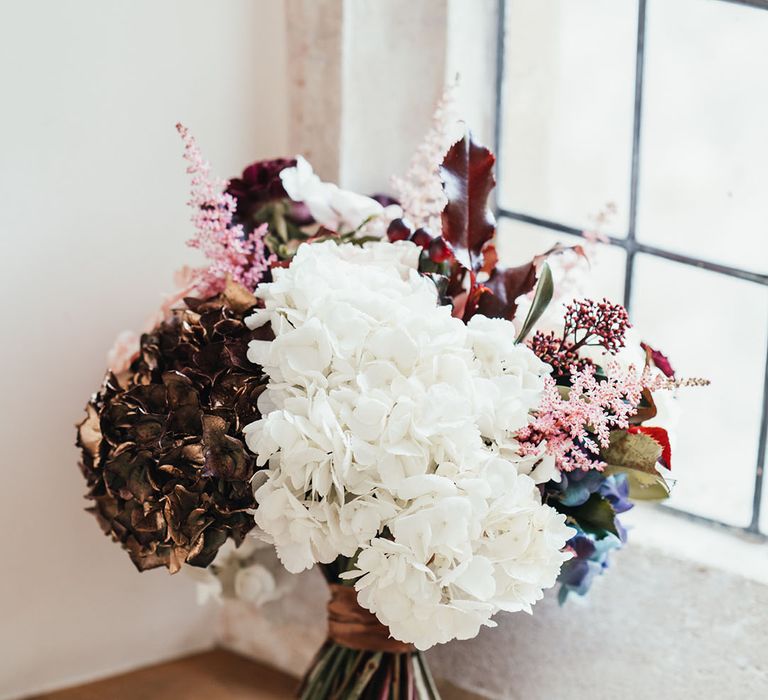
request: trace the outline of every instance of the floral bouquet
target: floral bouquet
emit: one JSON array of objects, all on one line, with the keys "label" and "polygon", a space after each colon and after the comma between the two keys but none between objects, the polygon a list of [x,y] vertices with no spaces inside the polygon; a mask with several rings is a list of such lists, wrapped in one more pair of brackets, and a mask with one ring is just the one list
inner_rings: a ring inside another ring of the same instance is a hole
[{"label": "floral bouquet", "polygon": [[584,593],[606,564],[607,553],[627,540],[617,516],[631,506],[631,498],[664,498],[669,494],[670,441],[657,409],[681,383],[662,354],[631,338],[626,310],[607,301],[566,299],[564,277],[586,255],[581,248],[554,248],[521,267],[500,266],[494,247],[495,223],[487,202],[493,187],[493,155],[466,134],[450,139],[443,108],[405,178],[395,181],[398,200],[364,197],[320,180],[303,158],[258,162],[227,183],[214,180],[187,130],[179,126],[192,179],[193,246],[206,254],[208,265],[179,274],[180,290],[166,301],[141,336],[121,335],[102,387],[89,403],[77,436],[92,509],[105,532],[124,547],[138,569],[212,567],[226,589],[263,602],[275,589],[262,572],[232,562],[231,547],[256,539],[271,545],[288,573],[320,565],[329,585],[328,638],[301,684],[301,698],[439,698],[422,652],[435,644],[474,637],[500,611],[528,611],[559,580],[561,598]]}]

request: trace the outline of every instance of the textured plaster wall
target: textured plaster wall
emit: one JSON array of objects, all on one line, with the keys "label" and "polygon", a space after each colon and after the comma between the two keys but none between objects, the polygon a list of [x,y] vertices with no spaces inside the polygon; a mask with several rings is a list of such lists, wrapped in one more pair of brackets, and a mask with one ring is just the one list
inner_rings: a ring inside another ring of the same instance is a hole
[{"label": "textured plaster wall", "polygon": [[289,139],[291,149],[306,156],[321,177],[368,193],[387,191],[390,175],[403,170],[427,123],[432,105],[440,95],[445,73],[447,0],[414,1],[405,0],[286,0],[288,67],[291,105]]},{"label": "textured plaster wall", "polygon": [[344,25],[344,0],[285,0],[284,7],[286,26],[286,52],[290,59],[287,64],[287,77],[289,108],[288,145],[291,154],[302,154],[313,166],[316,172],[325,180],[338,181],[341,155],[339,146],[342,136],[342,102],[344,93],[342,72]]},{"label": "textured plaster wall", "polygon": [[388,191],[389,176],[403,171],[413,150],[421,139],[433,105],[440,96],[446,69],[446,46],[447,0],[416,2],[412,0],[345,0],[345,12],[343,124],[340,179],[343,184],[363,192]]},{"label": "textured plaster wall", "polygon": [[484,142],[491,143],[493,134],[495,75],[496,0],[295,0],[286,0],[289,96],[290,101],[289,142],[291,151],[304,154],[322,177],[364,193],[389,192],[390,176],[404,173],[411,156],[426,131],[435,104],[445,84],[459,78],[457,94],[461,115]]}]

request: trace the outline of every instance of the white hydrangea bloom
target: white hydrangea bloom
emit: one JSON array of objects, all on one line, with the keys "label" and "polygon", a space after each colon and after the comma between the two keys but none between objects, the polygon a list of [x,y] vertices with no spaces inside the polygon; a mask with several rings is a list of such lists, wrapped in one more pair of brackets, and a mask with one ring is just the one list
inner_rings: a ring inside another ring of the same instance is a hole
[{"label": "white hydrangea bloom", "polygon": [[500,610],[527,610],[556,579],[561,563],[569,556],[560,551],[572,532],[558,513],[542,503],[534,481],[546,480],[553,467],[545,458],[519,455],[515,435],[538,404],[548,367],[515,340],[510,322],[476,317],[467,325],[452,317],[449,308],[438,306],[435,285],[417,272],[419,249],[411,243],[373,243],[364,247],[327,242],[301,246],[289,269],[274,269],[274,281],[256,290],[266,306],[247,321],[253,328],[270,321],[276,338],[272,341],[251,341],[248,358],[262,365],[271,380],[259,403],[264,417],[244,428],[248,445],[268,467],[256,488],[256,522],[272,541],[285,568],[295,572],[342,557],[357,557],[354,571],[360,604],[375,613],[397,638],[423,648],[455,638],[470,638]]}]

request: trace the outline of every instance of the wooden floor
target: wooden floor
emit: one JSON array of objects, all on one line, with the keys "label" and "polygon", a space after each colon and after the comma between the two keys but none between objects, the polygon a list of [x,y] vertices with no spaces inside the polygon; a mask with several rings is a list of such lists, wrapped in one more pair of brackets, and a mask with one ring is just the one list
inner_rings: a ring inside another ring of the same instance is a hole
[{"label": "wooden floor", "polygon": [[[28,697],[26,700],[285,700],[293,698],[298,682],[292,677],[231,652],[222,650],[212,650],[144,668],[98,681],[53,692]],[[447,684],[439,684],[443,700],[481,700],[478,696],[457,689]]]},{"label": "wooden floor", "polygon": [[221,650],[213,650],[145,668],[99,681],[67,689],[35,696],[28,700],[283,700],[292,698],[297,684],[296,680],[281,673],[233,653]]}]

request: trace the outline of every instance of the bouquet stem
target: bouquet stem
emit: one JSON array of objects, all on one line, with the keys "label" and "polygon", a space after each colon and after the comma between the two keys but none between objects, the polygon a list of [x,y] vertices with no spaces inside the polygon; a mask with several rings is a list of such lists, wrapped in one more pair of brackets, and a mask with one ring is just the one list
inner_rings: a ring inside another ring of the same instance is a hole
[{"label": "bouquet stem", "polygon": [[418,650],[399,653],[359,650],[343,646],[328,639],[320,650],[301,684],[298,695],[301,700],[441,700],[424,656]]},{"label": "bouquet stem", "polygon": [[299,688],[298,697],[302,700],[441,700],[424,655],[411,645],[392,638],[388,628],[381,624],[373,614],[359,606],[355,589],[349,585],[342,583],[338,573],[348,567],[348,562],[338,560],[331,565],[324,565],[323,570],[331,590],[331,599],[328,605],[328,638],[316,655]]}]

